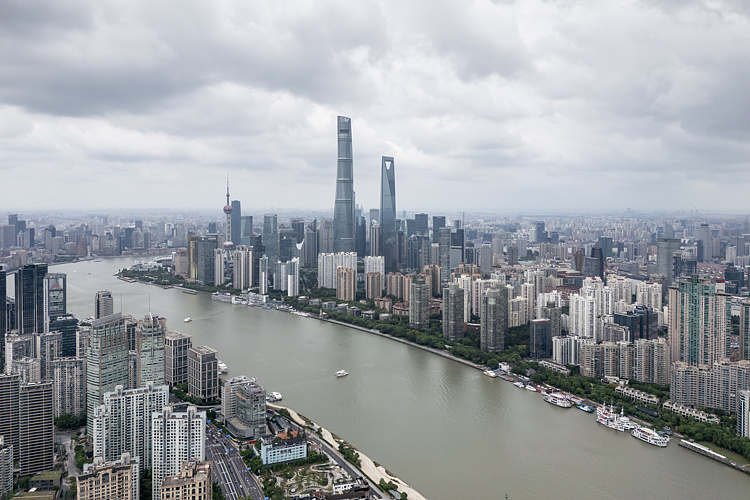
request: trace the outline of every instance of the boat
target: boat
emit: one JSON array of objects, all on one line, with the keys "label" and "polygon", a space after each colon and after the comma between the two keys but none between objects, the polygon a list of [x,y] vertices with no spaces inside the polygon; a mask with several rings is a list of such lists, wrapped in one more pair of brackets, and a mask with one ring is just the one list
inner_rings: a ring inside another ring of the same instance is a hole
[{"label": "boat", "polygon": [[512,384],[515,386],[521,388],[525,387],[523,383],[519,381],[517,381]]},{"label": "boat", "polygon": [[183,289],[182,292],[187,294],[196,295],[197,295],[198,292],[194,290],[190,289]]},{"label": "boat", "polygon": [[559,393],[552,392],[547,394],[543,399],[547,402],[560,407],[565,408],[569,408],[573,405],[566,397]]},{"label": "boat", "polygon": [[583,403],[580,403],[576,405],[578,409],[588,413],[592,413],[596,410],[591,406],[587,405]]},{"label": "boat", "polygon": [[645,427],[641,427],[633,430],[631,433],[632,436],[645,442],[653,445],[659,447],[665,447],[668,445],[670,438],[667,436],[662,435],[655,431],[649,428]]},{"label": "boat", "polygon": [[639,428],[639,425],[631,421],[628,417],[624,416],[624,410],[618,415],[611,404],[608,410],[605,404],[596,408],[597,418],[597,422],[618,431],[624,432],[625,430],[629,430]]},{"label": "boat", "polygon": [[188,323],[192,321],[192,318],[188,317],[187,316],[184,320],[185,323]]},{"label": "boat", "polygon": [[485,370],[483,373],[483,374],[492,378],[494,378],[498,377],[497,373],[491,370]]},{"label": "boat", "polygon": [[217,365],[219,374],[227,373],[228,371],[228,366],[220,360],[218,360]]},{"label": "boat", "polygon": [[282,395],[278,392],[272,392],[266,396],[266,400],[270,402],[274,402],[282,400]]},{"label": "boat", "polygon": [[537,389],[532,385],[527,385],[526,384],[525,389],[535,392],[537,392]]},{"label": "boat", "polygon": [[348,374],[349,373],[344,370],[340,370],[335,373],[335,376],[341,378],[339,377],[344,377],[348,375]]}]

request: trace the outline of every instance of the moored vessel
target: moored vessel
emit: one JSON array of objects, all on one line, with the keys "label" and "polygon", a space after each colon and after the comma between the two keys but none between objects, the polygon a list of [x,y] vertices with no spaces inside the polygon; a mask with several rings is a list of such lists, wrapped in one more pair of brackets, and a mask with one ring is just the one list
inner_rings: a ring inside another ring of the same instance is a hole
[{"label": "moored vessel", "polygon": [[649,428],[645,427],[641,427],[633,430],[631,433],[632,436],[645,442],[653,445],[659,447],[666,447],[668,444],[670,439],[668,436],[662,435],[655,431]]},{"label": "moored vessel", "polygon": [[565,408],[571,408],[572,404],[565,396],[559,393],[552,392],[547,394],[543,399],[547,402],[560,407]]},{"label": "moored vessel", "polygon": [[591,406],[587,405],[583,403],[580,403],[576,405],[578,409],[588,413],[592,413],[596,410]]}]

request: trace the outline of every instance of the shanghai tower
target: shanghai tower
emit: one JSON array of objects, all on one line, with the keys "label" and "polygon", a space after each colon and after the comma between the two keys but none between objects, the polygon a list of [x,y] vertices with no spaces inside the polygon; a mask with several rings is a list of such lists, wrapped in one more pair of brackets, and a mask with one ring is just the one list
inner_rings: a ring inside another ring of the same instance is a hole
[{"label": "shanghai tower", "polygon": [[380,240],[381,250],[380,254],[384,256],[385,264],[385,272],[395,272],[398,267],[398,247],[396,217],[395,178],[395,171],[394,158],[382,156],[381,183],[380,216],[380,227],[381,235]]},{"label": "shanghai tower", "polygon": [[353,160],[352,149],[351,118],[338,116],[338,150],[336,196],[334,209],[333,230],[333,252],[355,252],[355,223],[353,179]]}]

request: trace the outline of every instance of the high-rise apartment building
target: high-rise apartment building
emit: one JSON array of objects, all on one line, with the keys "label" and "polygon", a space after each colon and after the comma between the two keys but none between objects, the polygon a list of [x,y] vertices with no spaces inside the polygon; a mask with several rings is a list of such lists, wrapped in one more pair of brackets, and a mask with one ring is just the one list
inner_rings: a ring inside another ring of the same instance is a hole
[{"label": "high-rise apartment building", "polygon": [[62,357],[51,361],[49,365],[49,377],[53,383],[53,396],[55,417],[67,414],[82,416],[86,410],[86,379],[85,374],[86,358]]},{"label": "high-rise apartment building", "polygon": [[740,333],[739,342],[739,359],[744,360],[750,360],[750,299],[745,299],[740,307],[740,316],[739,335]]},{"label": "high-rise apartment building", "polygon": [[104,393],[113,391],[117,385],[128,387],[129,376],[128,361],[128,341],[125,323],[121,313],[116,313],[93,321],[86,358],[87,396],[87,425],[92,429],[94,408],[101,406]]},{"label": "high-rise apartment building", "polygon": [[167,332],[164,337],[164,375],[165,383],[169,385],[174,386],[188,381],[188,352],[192,345],[192,337],[186,334],[175,332]]},{"label": "high-rise apartment building", "polygon": [[490,352],[503,351],[505,344],[505,339],[508,329],[508,309],[509,305],[508,296],[508,291],[506,287],[491,287],[481,296],[480,345],[481,350]]},{"label": "high-rise apartment building", "polygon": [[338,300],[348,301],[352,301],[356,299],[356,292],[357,288],[356,279],[356,270],[339,266],[336,270],[336,296]]},{"label": "high-rise apartment building", "polygon": [[464,334],[464,307],[465,303],[464,296],[465,292],[458,283],[452,283],[443,289],[443,311],[442,315],[443,337],[454,341],[463,338]]},{"label": "high-rise apartment building", "polygon": [[385,272],[394,272],[398,270],[398,242],[397,237],[398,229],[396,221],[395,169],[394,158],[383,156],[381,164],[381,182],[380,213],[379,229],[380,227],[380,250],[379,255],[384,256],[385,268]]},{"label": "high-rise apartment building", "polygon": [[4,500],[13,496],[14,488],[14,475],[13,471],[14,467],[14,449],[10,444],[6,444],[3,436],[0,436],[0,500]]},{"label": "high-rise apartment building", "polygon": [[264,295],[268,293],[269,274],[270,262],[268,255],[263,255],[259,260],[259,279],[258,283],[259,287],[258,292],[259,294]]},{"label": "high-rise apartment building", "polygon": [[46,381],[30,384],[21,384],[19,396],[19,443],[18,454],[21,476],[27,476],[52,469],[54,454],[54,418],[52,382]]},{"label": "high-rise apartment building", "polygon": [[337,116],[338,145],[336,195],[334,208],[333,229],[333,252],[355,252],[355,196],[353,186],[353,161],[351,119],[343,116]]},{"label": "high-rise apartment building", "polygon": [[161,495],[161,500],[212,500],[212,479],[211,466],[210,462],[186,461],[181,464],[181,469],[179,474],[165,477],[162,484]]},{"label": "high-rise apartment building", "polygon": [[0,345],[0,351],[4,348],[6,331],[7,331],[6,303],[7,299],[7,279],[6,272],[4,268],[4,265],[0,264]]},{"label": "high-rise apartment building", "polygon": [[240,245],[235,248],[234,252],[233,283],[233,287],[239,290],[245,290],[251,288],[253,281],[253,248],[249,246]]},{"label": "high-rise apartment building", "polygon": [[44,332],[44,279],[48,270],[47,264],[27,264],[18,270],[15,278],[16,318],[17,329],[20,334]]},{"label": "high-rise apartment building", "polygon": [[450,254],[451,256],[451,229],[448,227],[442,227],[439,229],[438,242],[438,266],[440,267],[441,283],[447,283],[450,277],[451,269]]},{"label": "high-rise apartment building", "polygon": [[188,390],[190,395],[194,397],[200,398],[205,402],[212,401],[219,398],[218,374],[218,361],[216,355],[218,351],[205,345],[203,346],[192,347],[188,349]]},{"label": "high-rise apartment building", "polygon": [[336,289],[337,285],[337,269],[340,267],[353,270],[355,274],[355,285],[356,283],[357,255],[355,252],[342,252],[334,254],[320,254],[318,257],[318,287]]},{"label": "high-rise apartment building", "polygon": [[702,278],[695,275],[691,278],[678,281],[675,286],[669,288],[669,339],[671,347],[671,360],[685,362],[692,366],[711,366],[716,362],[729,357],[731,325],[731,296],[717,291],[716,284],[707,278]]},{"label": "high-rise apartment building", "polygon": [[152,431],[151,427],[152,423],[151,415],[155,412],[160,412],[169,402],[169,388],[165,385],[156,386],[149,381],[145,387],[127,390],[118,385],[114,391],[105,393],[102,405],[94,409],[94,425],[91,432],[95,456],[101,457],[106,461],[111,461],[125,453],[138,458],[141,469],[150,468],[152,463]]},{"label": "high-rise apartment building", "polygon": [[77,500],[101,500],[105,499],[140,500],[140,479],[138,457],[132,457],[128,454],[123,454],[119,459],[112,462],[104,462],[100,457],[96,457],[93,463],[84,464],[83,474],[77,476]]},{"label": "high-rise apartment building", "polygon": [[40,364],[40,373],[41,379],[52,379],[51,374],[50,363],[62,355],[62,335],[59,331],[35,335],[36,347],[35,352]]},{"label": "high-rise apartment building", "polygon": [[166,329],[166,318],[161,318],[150,313],[137,323],[135,339],[137,356],[137,367],[136,378],[132,381],[131,388],[142,387],[149,381],[157,386],[164,385],[165,357],[165,345],[164,341]]},{"label": "high-rise apartment building", "polygon": [[16,457],[18,457],[19,443],[19,402],[20,378],[18,374],[0,374],[0,435],[4,436],[5,444],[12,446]]},{"label": "high-rise apartment building", "polygon": [[410,327],[421,330],[426,330],[429,326],[429,305],[430,295],[429,288],[426,282],[425,276],[420,274],[414,278],[410,286],[409,311],[409,323]]},{"label": "high-rise apartment building", "polygon": [[205,461],[205,438],[206,412],[199,412],[195,406],[188,406],[187,412],[173,412],[172,407],[165,407],[161,412],[152,414],[152,499],[161,498],[161,487],[164,477],[178,475],[183,462],[192,460]]},{"label": "high-rise apartment building", "polygon": [[377,272],[370,272],[365,275],[365,284],[366,298],[373,299],[382,297],[383,285],[383,278],[381,274]]},{"label": "high-rise apartment building", "polygon": [[99,319],[103,317],[108,316],[114,313],[114,306],[112,292],[107,290],[105,290],[96,292],[95,301],[95,319]]}]

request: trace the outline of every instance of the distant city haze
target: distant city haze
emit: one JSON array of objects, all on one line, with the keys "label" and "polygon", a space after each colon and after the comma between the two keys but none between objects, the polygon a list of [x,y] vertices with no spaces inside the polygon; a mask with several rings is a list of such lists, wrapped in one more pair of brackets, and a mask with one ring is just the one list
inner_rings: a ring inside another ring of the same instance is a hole
[{"label": "distant city haze", "polygon": [[395,158],[400,210],[582,211],[635,210],[747,210],[750,179],[750,92],[750,5],[743,1],[634,2],[454,1],[418,4],[390,1],[257,4],[239,1],[102,3],[90,0],[64,6],[56,2],[4,2],[0,24],[0,191],[0,211],[128,208],[206,209],[214,207],[223,195],[228,172],[233,198],[242,201],[244,210],[277,208],[331,210],[336,196],[338,115],[350,117],[353,125],[353,176],[357,205],[379,208],[381,157]]}]

